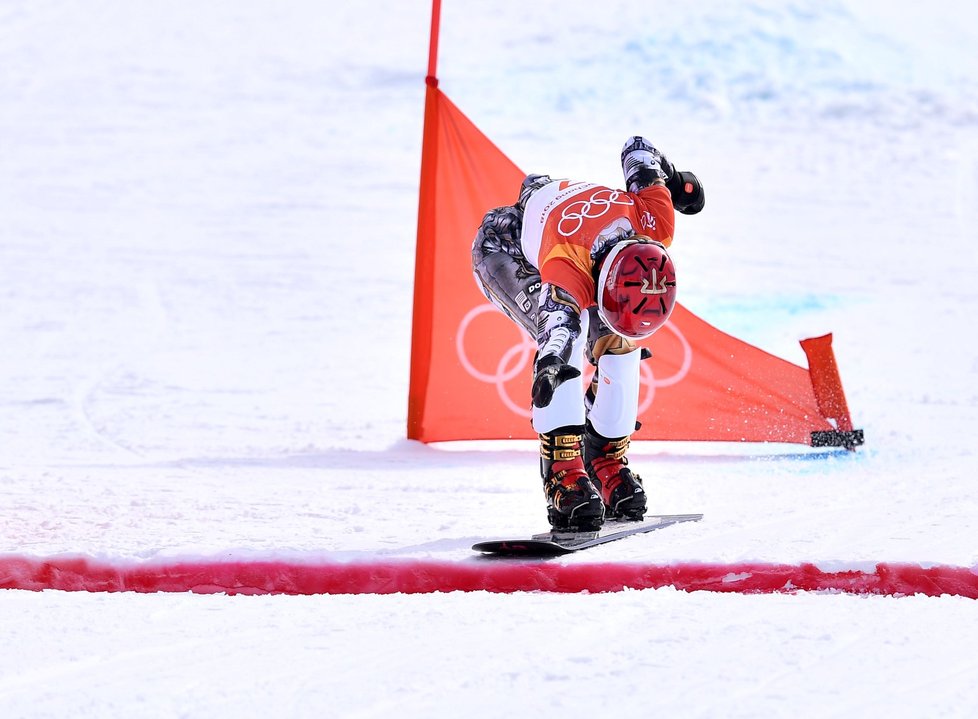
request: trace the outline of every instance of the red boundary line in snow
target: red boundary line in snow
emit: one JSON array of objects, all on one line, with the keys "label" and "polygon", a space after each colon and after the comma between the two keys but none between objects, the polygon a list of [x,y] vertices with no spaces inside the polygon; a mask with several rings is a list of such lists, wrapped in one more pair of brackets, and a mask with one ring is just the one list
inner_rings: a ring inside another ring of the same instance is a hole
[{"label": "red boundary line in snow", "polygon": [[572,564],[501,561],[442,562],[424,560],[308,563],[273,560],[227,561],[186,561],[131,563],[101,561],[75,556],[36,558],[0,554],[0,588],[9,589],[108,592],[179,592],[245,594],[373,594],[487,591],[501,593],[524,591],[565,592],[610,592],[632,589],[671,587],[686,591],[709,591],[735,593],[789,593],[797,591],[826,591],[878,595],[954,595],[978,599],[978,568],[946,566],[923,567],[912,564],[878,563],[873,571],[852,570],[824,571],[807,562],[799,565],[758,563],[649,565],[645,564]]}]

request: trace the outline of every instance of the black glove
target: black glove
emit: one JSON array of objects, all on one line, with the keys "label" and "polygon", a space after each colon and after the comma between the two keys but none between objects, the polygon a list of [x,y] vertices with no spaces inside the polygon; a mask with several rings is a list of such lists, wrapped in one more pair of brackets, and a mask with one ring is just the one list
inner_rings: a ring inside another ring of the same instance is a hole
[{"label": "black glove", "polygon": [[566,381],[581,376],[581,371],[571,365],[563,363],[557,355],[547,355],[535,362],[532,389],[532,402],[535,407],[542,408],[549,405],[557,388]]},{"label": "black glove", "polygon": [[691,171],[674,171],[666,182],[666,186],[670,191],[674,208],[681,213],[689,215],[696,214],[704,208],[705,202],[705,194],[702,186],[698,179]]}]

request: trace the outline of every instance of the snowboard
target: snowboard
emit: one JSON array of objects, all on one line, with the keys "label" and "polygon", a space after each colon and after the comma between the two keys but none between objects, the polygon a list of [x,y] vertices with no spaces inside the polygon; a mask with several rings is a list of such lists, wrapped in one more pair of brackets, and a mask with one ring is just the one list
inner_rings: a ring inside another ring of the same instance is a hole
[{"label": "snowboard", "polygon": [[634,535],[645,533],[683,522],[702,520],[703,514],[674,514],[672,515],[648,515],[642,521],[614,520],[606,520],[599,531],[577,531],[553,530],[533,536],[527,539],[501,539],[485,541],[473,545],[472,549],[490,556],[536,558],[554,557],[579,551]]}]

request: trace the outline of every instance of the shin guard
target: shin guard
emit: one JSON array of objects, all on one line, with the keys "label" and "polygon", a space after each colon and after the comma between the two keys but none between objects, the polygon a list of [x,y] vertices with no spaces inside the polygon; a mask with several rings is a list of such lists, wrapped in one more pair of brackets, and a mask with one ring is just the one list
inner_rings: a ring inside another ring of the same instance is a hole
[{"label": "shin guard", "polygon": [[621,437],[631,435],[636,426],[639,396],[641,351],[637,349],[626,354],[602,354],[598,360],[598,383],[594,401],[588,416],[590,422],[597,432],[606,437]]}]

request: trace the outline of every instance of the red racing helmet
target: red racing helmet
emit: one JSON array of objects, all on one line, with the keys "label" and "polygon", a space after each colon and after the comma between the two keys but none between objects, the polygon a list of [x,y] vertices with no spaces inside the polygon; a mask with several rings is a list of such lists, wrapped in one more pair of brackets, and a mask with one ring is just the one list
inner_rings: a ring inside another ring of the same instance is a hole
[{"label": "red racing helmet", "polygon": [[614,331],[627,338],[636,340],[648,337],[665,324],[672,312],[676,301],[676,275],[672,260],[662,244],[642,235],[636,235],[613,246],[603,261],[598,275],[597,300],[599,317]]}]

